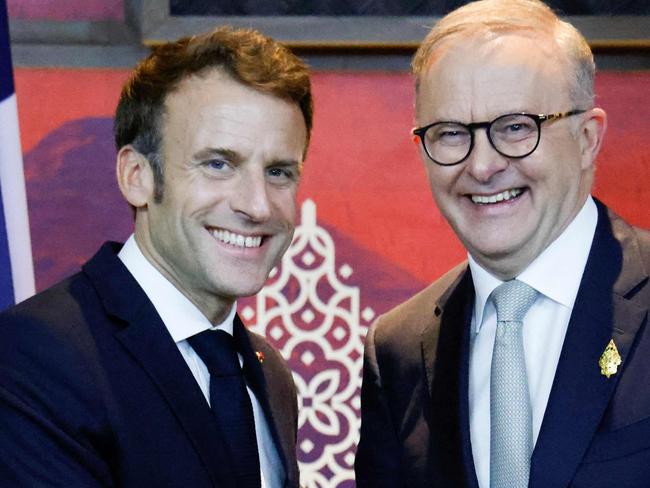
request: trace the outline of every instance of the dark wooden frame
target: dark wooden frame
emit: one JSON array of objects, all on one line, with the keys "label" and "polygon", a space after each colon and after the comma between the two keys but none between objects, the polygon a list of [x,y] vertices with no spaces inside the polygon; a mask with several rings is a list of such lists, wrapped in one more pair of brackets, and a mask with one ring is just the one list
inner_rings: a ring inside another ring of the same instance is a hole
[{"label": "dark wooden frame", "polygon": [[[14,63],[25,66],[103,66],[130,67],[147,52],[146,46],[211,29],[218,25],[228,24],[238,27],[253,27],[287,44],[302,56],[316,60],[313,66],[363,69],[366,64],[372,68],[408,69],[408,59],[438,17],[338,17],[316,16],[246,17],[203,17],[170,15],[169,0],[125,0],[125,22],[70,21],[66,22],[50,21],[10,20],[10,27]],[[597,56],[614,58],[613,66],[628,64],[628,69],[650,69],[650,16],[574,16],[566,18],[585,35]]]},{"label": "dark wooden frame", "polygon": [[[150,44],[208,30],[217,25],[227,24],[239,27],[253,27],[295,48],[310,50],[387,50],[415,49],[437,17],[364,17],[290,16],[278,17],[236,16],[222,17],[170,16],[169,0],[140,0],[142,5],[141,25],[143,43]],[[573,16],[566,18],[583,33],[593,47],[597,49],[641,49],[650,49],[650,16]]]}]

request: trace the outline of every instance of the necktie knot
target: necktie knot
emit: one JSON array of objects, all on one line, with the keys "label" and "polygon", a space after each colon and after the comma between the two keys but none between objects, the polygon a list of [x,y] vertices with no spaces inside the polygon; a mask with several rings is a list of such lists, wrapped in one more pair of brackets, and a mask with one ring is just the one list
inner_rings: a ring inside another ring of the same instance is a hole
[{"label": "necktie knot", "polygon": [[537,291],[522,281],[516,280],[505,281],[492,292],[492,299],[496,309],[497,317],[497,322],[522,322],[525,315],[536,299]]},{"label": "necktie knot", "polygon": [[239,359],[233,336],[222,330],[206,330],[189,338],[188,341],[192,347],[207,367],[211,377],[232,376],[242,375]]}]

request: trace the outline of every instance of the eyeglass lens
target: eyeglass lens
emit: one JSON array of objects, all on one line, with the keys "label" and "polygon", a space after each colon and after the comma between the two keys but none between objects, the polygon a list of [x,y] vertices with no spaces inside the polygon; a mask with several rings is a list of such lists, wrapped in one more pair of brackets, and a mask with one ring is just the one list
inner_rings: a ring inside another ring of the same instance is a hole
[{"label": "eyeglass lens", "polygon": [[[479,124],[479,126],[488,125],[488,138],[493,147],[502,154],[509,157],[522,157],[527,155],[535,149],[539,138],[539,126],[535,119],[527,115],[517,114],[509,114],[500,117],[488,124]],[[424,134],[424,141],[426,149],[432,159],[440,164],[447,165],[455,164],[465,159],[471,151],[473,144],[472,126],[456,123],[443,122],[430,127]]]}]

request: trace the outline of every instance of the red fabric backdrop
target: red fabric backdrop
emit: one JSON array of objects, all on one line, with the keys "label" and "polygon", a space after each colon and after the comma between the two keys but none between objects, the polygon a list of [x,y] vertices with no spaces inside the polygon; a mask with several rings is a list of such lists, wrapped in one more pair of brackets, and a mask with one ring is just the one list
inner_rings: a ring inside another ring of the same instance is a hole
[{"label": "red fabric backdrop", "polygon": [[[314,132],[299,196],[301,200],[309,198],[316,202],[319,222],[334,228],[360,247],[398,266],[420,283],[428,283],[464,257],[464,252],[437,210],[430,195],[422,165],[409,133],[412,123],[412,83],[408,74],[321,72],[313,75],[316,110]],[[40,144],[67,124],[101,118],[109,125],[121,85],[128,75],[126,70],[17,69],[16,81],[23,149],[26,154],[28,186],[47,173],[50,187],[74,194],[79,202],[96,199],[96,185],[112,188],[108,195],[121,217],[109,227],[98,224],[92,235],[85,236],[94,244],[81,254],[68,252],[70,248],[78,248],[81,243],[62,240],[58,260],[73,260],[65,267],[50,265],[48,269],[65,269],[64,275],[87,258],[96,244],[105,238],[123,238],[130,229],[130,218],[111,179],[114,155],[110,148],[110,132],[67,131],[65,140],[52,145],[45,161],[42,154],[32,153]],[[599,161],[595,194],[635,224],[650,228],[650,144],[647,139],[650,123],[647,99],[650,94],[650,72],[604,72],[597,77],[598,103],[609,113],[609,128]],[[85,180],[85,185],[69,188],[62,162],[74,147],[87,143],[91,134],[105,149],[83,165],[90,178],[102,167],[107,172],[109,181]],[[34,253],[38,255],[51,246],[55,234],[85,239],[73,230],[41,221],[38,212],[32,216],[32,229],[39,236],[38,228],[48,228],[47,241],[34,241]],[[60,278],[57,273],[36,267],[39,289]],[[96,216],[78,209],[70,225],[77,227],[94,220]],[[28,190],[31,212],[48,202],[46,196],[33,194]],[[71,209],[50,209],[50,213],[62,214]]]}]

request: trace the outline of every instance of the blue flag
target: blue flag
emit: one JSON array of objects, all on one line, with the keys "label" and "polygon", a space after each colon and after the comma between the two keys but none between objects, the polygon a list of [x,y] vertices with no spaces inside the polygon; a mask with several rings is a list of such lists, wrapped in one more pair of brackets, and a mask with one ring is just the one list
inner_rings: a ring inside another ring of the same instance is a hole
[{"label": "blue flag", "polygon": [[14,88],[9,40],[7,8],[5,0],[0,0],[0,215],[0,311],[34,294],[34,279],[26,201],[24,177],[19,135],[16,101]]}]

